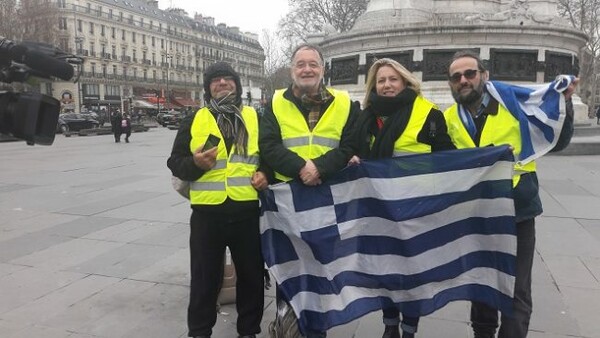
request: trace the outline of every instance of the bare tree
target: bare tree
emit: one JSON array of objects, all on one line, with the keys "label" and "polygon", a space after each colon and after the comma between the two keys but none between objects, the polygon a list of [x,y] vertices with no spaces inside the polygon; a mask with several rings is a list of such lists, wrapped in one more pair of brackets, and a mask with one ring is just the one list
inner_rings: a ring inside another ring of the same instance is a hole
[{"label": "bare tree", "polygon": [[24,40],[48,43],[48,44],[57,45],[58,20],[59,22],[58,10],[55,2],[40,0],[20,0],[19,17],[19,25],[21,32],[20,40]]},{"label": "bare tree", "polygon": [[598,67],[600,59],[600,38],[599,34],[600,22],[600,1],[596,0],[558,0],[558,6],[559,14],[570,22],[573,27],[587,34],[588,38],[587,43],[580,52],[580,70],[579,77],[581,78],[580,89],[580,95],[583,101],[591,107],[593,106],[597,82],[595,75],[599,70]]},{"label": "bare tree", "polygon": [[272,33],[268,30],[263,30],[260,43],[263,48],[266,57],[265,62],[265,71],[266,79],[264,87],[265,94],[269,99],[276,89],[286,87],[290,82],[289,67],[289,63],[286,56],[287,54],[284,49],[285,48],[280,42],[275,33]]},{"label": "bare tree", "polygon": [[300,42],[304,42],[309,34],[331,29],[339,33],[348,31],[353,27],[358,17],[366,11],[369,0],[288,0],[290,10],[287,15],[280,23],[280,36],[294,46]]},{"label": "bare tree", "polygon": [[18,7],[17,0],[2,0],[0,3],[0,36],[9,39],[15,39],[19,35],[18,12]]}]

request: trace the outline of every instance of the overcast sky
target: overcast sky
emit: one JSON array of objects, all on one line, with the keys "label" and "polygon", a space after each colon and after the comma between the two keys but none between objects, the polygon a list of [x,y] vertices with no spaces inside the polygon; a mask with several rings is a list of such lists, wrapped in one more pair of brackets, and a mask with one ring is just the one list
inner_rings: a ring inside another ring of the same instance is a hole
[{"label": "overcast sky", "polygon": [[239,27],[241,31],[247,31],[262,35],[262,30],[267,29],[274,33],[277,24],[281,17],[283,17],[288,10],[288,0],[159,0],[159,9],[165,9],[171,7],[184,8],[192,18],[195,13],[199,13],[205,16],[211,16],[215,18],[215,24],[224,23],[228,26],[235,26]]}]

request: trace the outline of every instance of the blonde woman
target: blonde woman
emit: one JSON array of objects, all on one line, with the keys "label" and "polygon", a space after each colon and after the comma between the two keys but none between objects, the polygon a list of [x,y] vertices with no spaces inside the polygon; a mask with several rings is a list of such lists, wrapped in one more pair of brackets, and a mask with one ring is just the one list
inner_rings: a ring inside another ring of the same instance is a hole
[{"label": "blonde woman", "polygon": [[[352,158],[351,163],[358,163],[362,159],[379,159],[419,153],[455,149],[454,145],[449,137],[442,112],[432,103],[422,96],[419,80],[397,61],[387,58],[377,60],[370,68],[367,77],[365,97],[363,103],[363,109],[357,123],[358,147],[357,155]],[[383,310],[383,321],[386,327],[382,338],[400,338],[400,324],[403,338],[413,338],[417,330],[419,318],[403,316],[400,323],[400,311],[396,305],[390,302]]]}]

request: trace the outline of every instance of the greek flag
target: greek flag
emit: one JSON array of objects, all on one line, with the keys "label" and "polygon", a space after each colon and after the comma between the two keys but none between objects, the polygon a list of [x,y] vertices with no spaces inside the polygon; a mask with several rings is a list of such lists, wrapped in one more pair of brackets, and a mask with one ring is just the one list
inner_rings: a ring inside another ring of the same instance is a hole
[{"label": "greek flag", "polygon": [[261,194],[261,235],[264,258],[284,297],[294,309],[301,330],[324,331],[386,307],[396,307],[407,316],[425,316],[455,300],[471,300],[484,302],[501,310],[511,312],[515,269],[516,239],[512,185],[513,156],[506,146],[501,146],[412,155],[375,161],[364,161],[360,165],[348,167],[322,185],[309,187],[295,181],[272,186]]},{"label": "greek flag", "polygon": [[522,148],[517,162],[525,164],[538,158],[550,151],[557,143],[565,118],[565,102],[562,94],[576,77],[568,75],[560,75],[554,82],[538,85],[513,85],[496,81],[490,81],[486,83],[487,90],[499,103],[503,105],[519,120],[522,142]]}]

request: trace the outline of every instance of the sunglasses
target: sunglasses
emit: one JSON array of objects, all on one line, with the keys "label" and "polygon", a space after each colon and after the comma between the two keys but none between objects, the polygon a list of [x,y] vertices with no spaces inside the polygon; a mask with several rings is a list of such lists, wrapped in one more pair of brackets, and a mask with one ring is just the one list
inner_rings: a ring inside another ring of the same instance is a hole
[{"label": "sunglasses", "polygon": [[467,69],[464,73],[460,73],[458,72],[453,74],[449,76],[449,81],[453,83],[459,83],[461,80],[463,75],[467,80],[473,80],[479,71],[480,70],[470,69],[468,71]]}]

